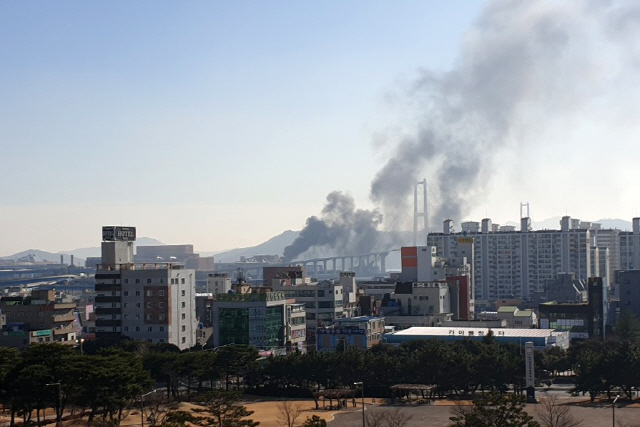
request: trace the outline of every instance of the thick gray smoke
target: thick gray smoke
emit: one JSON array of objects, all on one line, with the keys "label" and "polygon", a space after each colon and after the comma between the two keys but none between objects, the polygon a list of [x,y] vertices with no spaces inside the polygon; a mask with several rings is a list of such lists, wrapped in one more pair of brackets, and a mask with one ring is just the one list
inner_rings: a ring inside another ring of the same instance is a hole
[{"label": "thick gray smoke", "polygon": [[[449,72],[420,71],[419,77],[404,89],[408,111],[403,122],[397,126],[403,130],[383,141],[393,146],[391,158],[376,175],[371,186],[371,198],[385,214],[385,229],[399,228],[407,224],[394,224],[394,218],[401,222],[411,210],[411,194],[415,183],[425,177],[436,197],[431,199],[430,224],[449,218],[459,221],[485,193],[495,172],[510,169],[510,176],[517,176],[518,164],[494,162],[503,152],[532,153],[545,136],[554,135],[572,136],[573,129],[588,129],[591,121],[606,123],[608,129],[618,128],[618,122],[635,123],[638,101],[640,50],[640,1],[528,1],[494,0],[489,2],[476,22],[467,32],[456,63]],[[329,248],[352,252],[368,252],[381,216],[376,212],[356,211],[351,199],[339,193],[332,193],[322,218],[310,217],[298,240],[286,249],[285,255],[292,257],[314,249]],[[545,158],[534,157],[524,160],[517,156],[522,166],[531,163],[544,164]],[[572,159],[572,153],[566,151],[567,167],[580,168]],[[626,129],[614,136],[606,135],[612,141],[618,141]]]},{"label": "thick gray smoke", "polygon": [[611,97],[611,92],[620,93],[620,78],[632,67],[637,74],[638,56],[637,32],[640,27],[640,3],[632,1],[587,1],[569,2],[504,0],[489,2],[478,20],[466,35],[457,64],[449,72],[437,73],[425,70],[407,91],[407,100],[415,114],[410,123],[404,123],[406,134],[386,142],[397,144],[393,155],[376,175],[371,187],[371,198],[381,206],[387,218],[394,212],[403,212],[410,208],[407,204],[415,182],[426,176],[430,187],[437,195],[431,224],[450,218],[458,221],[465,215],[484,189],[495,168],[510,167],[492,163],[496,155],[506,148],[516,148],[521,144],[535,144],[536,133],[550,122],[558,123],[565,119],[564,127],[576,126],[584,118],[580,111],[604,97]]},{"label": "thick gray smoke", "polygon": [[382,221],[382,216],[378,211],[360,210],[356,209],[354,199],[350,196],[337,191],[327,195],[327,203],[323,209],[321,219],[315,216],[308,218],[305,228],[301,231],[299,237],[290,245],[285,248],[284,256],[292,261],[306,252],[310,257],[328,255],[342,255],[368,253],[375,247],[378,237],[377,225]]}]

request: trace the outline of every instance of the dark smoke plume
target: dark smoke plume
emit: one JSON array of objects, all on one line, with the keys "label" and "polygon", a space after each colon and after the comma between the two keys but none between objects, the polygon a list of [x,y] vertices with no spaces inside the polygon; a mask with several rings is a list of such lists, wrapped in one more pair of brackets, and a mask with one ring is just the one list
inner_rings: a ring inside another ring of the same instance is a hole
[{"label": "dark smoke plume", "polygon": [[507,167],[492,164],[496,155],[502,150],[526,143],[535,144],[536,134],[550,119],[565,118],[569,127],[582,120],[581,111],[607,93],[623,91],[614,89],[626,67],[638,68],[637,32],[640,27],[640,3],[631,1],[588,1],[568,2],[503,0],[489,2],[478,20],[467,34],[457,63],[451,71],[442,74],[424,70],[405,94],[416,118],[404,128],[410,129],[405,135],[388,142],[397,143],[394,154],[376,175],[371,187],[371,198],[381,206],[387,218],[394,212],[403,212],[410,209],[408,198],[415,182],[426,176],[430,187],[437,195],[431,224],[450,218],[458,221],[466,214],[485,186],[493,167]]},{"label": "dark smoke plume", "polygon": [[285,248],[284,255],[288,259],[293,260],[311,250],[309,256],[361,254],[367,253],[374,249],[378,239],[377,227],[382,220],[382,215],[376,211],[355,209],[355,203],[352,197],[335,190],[327,196],[327,203],[323,209],[321,218],[313,216],[307,219],[306,225],[294,242]]}]

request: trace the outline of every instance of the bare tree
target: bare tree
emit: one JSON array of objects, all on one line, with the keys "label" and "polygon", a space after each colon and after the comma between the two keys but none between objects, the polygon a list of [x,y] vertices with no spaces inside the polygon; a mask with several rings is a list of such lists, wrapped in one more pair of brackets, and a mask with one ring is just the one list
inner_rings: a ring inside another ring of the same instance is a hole
[{"label": "bare tree", "polygon": [[366,425],[369,427],[383,427],[384,423],[386,420],[386,415],[385,411],[381,410],[371,410],[367,411],[366,418]]},{"label": "bare tree", "polygon": [[278,413],[277,418],[280,424],[286,427],[294,427],[297,421],[302,414],[303,408],[302,404],[289,401],[282,401],[278,406]]},{"label": "bare tree", "polygon": [[177,410],[179,405],[169,399],[162,393],[154,393],[145,398],[144,405],[144,412],[143,416],[148,424],[153,425],[158,425],[162,424],[163,415],[172,410]]},{"label": "bare tree", "polygon": [[404,427],[408,422],[408,421],[412,419],[412,416],[405,413],[401,412],[400,408],[397,408],[391,411],[385,412],[384,419],[388,427]]},{"label": "bare tree", "polygon": [[536,412],[544,427],[578,427],[582,426],[582,420],[577,420],[571,412],[571,407],[565,404],[558,403],[558,397],[554,395],[545,394],[545,397],[540,399]]}]

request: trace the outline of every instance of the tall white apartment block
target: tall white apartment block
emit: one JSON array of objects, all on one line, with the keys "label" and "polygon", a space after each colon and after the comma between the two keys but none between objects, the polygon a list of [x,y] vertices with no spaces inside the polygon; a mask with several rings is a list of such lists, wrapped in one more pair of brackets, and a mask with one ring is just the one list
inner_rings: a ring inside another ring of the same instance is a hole
[{"label": "tall white apartment block", "polygon": [[632,221],[632,232],[619,232],[619,245],[620,263],[617,269],[624,270],[629,270],[640,269],[640,218],[635,217]]},{"label": "tall white apartment block", "polygon": [[479,227],[476,223],[464,223],[462,232],[456,233],[452,231],[452,222],[448,220],[444,222],[443,233],[429,233],[427,245],[436,247],[436,255],[445,258],[465,257],[472,266],[472,287],[475,291],[475,299],[489,301],[501,298],[528,298],[531,292],[542,289],[546,279],[555,279],[557,272],[573,272],[578,279],[588,279],[591,275],[591,227],[567,216],[562,218],[560,230],[550,230],[532,231],[529,218],[522,218],[519,232],[512,226],[500,226],[493,224],[490,219],[483,219]]},{"label": "tall white apartment block", "polygon": [[[135,238],[135,227],[103,227],[102,262],[97,267],[95,308],[97,337],[116,336],[120,335],[143,341],[174,344],[181,349],[188,349],[196,343],[197,321],[195,311],[195,270],[185,269],[182,264],[162,263],[133,263],[133,242]],[[123,237],[118,235],[118,229],[128,229],[130,234]],[[105,229],[116,229],[115,233],[104,232]]]}]

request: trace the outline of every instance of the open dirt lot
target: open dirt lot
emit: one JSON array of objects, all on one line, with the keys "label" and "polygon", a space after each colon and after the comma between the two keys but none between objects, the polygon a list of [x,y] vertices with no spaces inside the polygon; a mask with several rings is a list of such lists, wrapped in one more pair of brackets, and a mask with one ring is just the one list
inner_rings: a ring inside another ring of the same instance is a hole
[{"label": "open dirt lot", "polygon": [[[450,425],[449,418],[456,403],[448,400],[439,400],[429,405],[391,405],[381,404],[380,400],[374,403],[371,399],[365,399],[365,414],[371,411],[394,411],[398,409],[404,414],[412,417],[404,427],[446,427]],[[362,408],[360,399],[357,399],[357,407],[353,408],[350,401],[347,408],[340,410],[315,409],[315,404],[313,400],[295,400],[290,402],[300,405],[303,411],[296,424],[300,425],[308,416],[317,415],[328,421],[328,427],[359,427],[362,423]],[[593,404],[586,398],[564,398],[561,403],[571,405],[571,411],[577,419],[583,420],[583,427],[612,427],[612,409],[609,402],[603,401]],[[255,398],[244,401],[245,406],[254,413],[250,418],[260,422],[260,427],[283,427],[283,423],[279,419],[279,407],[284,400]],[[640,402],[631,404],[623,401],[618,404],[616,410],[616,427],[640,427]],[[140,426],[140,412],[134,409],[121,422],[121,427],[133,427]],[[179,409],[190,411],[198,406],[188,403],[181,403]],[[537,404],[527,406],[526,411],[535,417]],[[64,426],[78,426],[84,424],[77,419],[75,422],[65,421]],[[55,424],[55,418],[51,410],[47,419],[50,427]],[[8,425],[8,419],[0,419],[0,425]],[[470,402],[460,402],[466,405]],[[145,427],[149,424],[145,422]]]},{"label": "open dirt lot", "polygon": [[[403,413],[412,417],[405,427],[445,427],[451,424],[450,419],[455,403],[447,400],[440,400],[431,405],[409,406],[371,404],[373,403],[368,398],[365,402],[365,412],[380,410],[386,411],[399,409]],[[583,420],[583,427],[612,427],[612,412],[611,405],[605,401],[599,403],[591,404],[586,398],[568,398],[562,400],[562,404],[570,404],[572,412],[577,419]],[[301,417],[300,422],[314,414],[321,416],[328,421],[329,427],[349,427],[360,426],[362,422],[362,407],[358,399],[358,405],[355,409],[351,407],[338,411],[314,410],[315,406],[313,401],[298,401],[302,403],[306,402],[305,411]],[[278,422],[278,407],[279,401],[246,402],[247,408],[256,412],[251,416],[255,421],[260,421],[262,427],[282,427],[282,423]],[[625,402],[620,402],[615,411],[617,427],[640,427],[640,404],[636,403],[629,405]],[[537,419],[536,414],[536,404],[526,406],[526,411]]]}]

